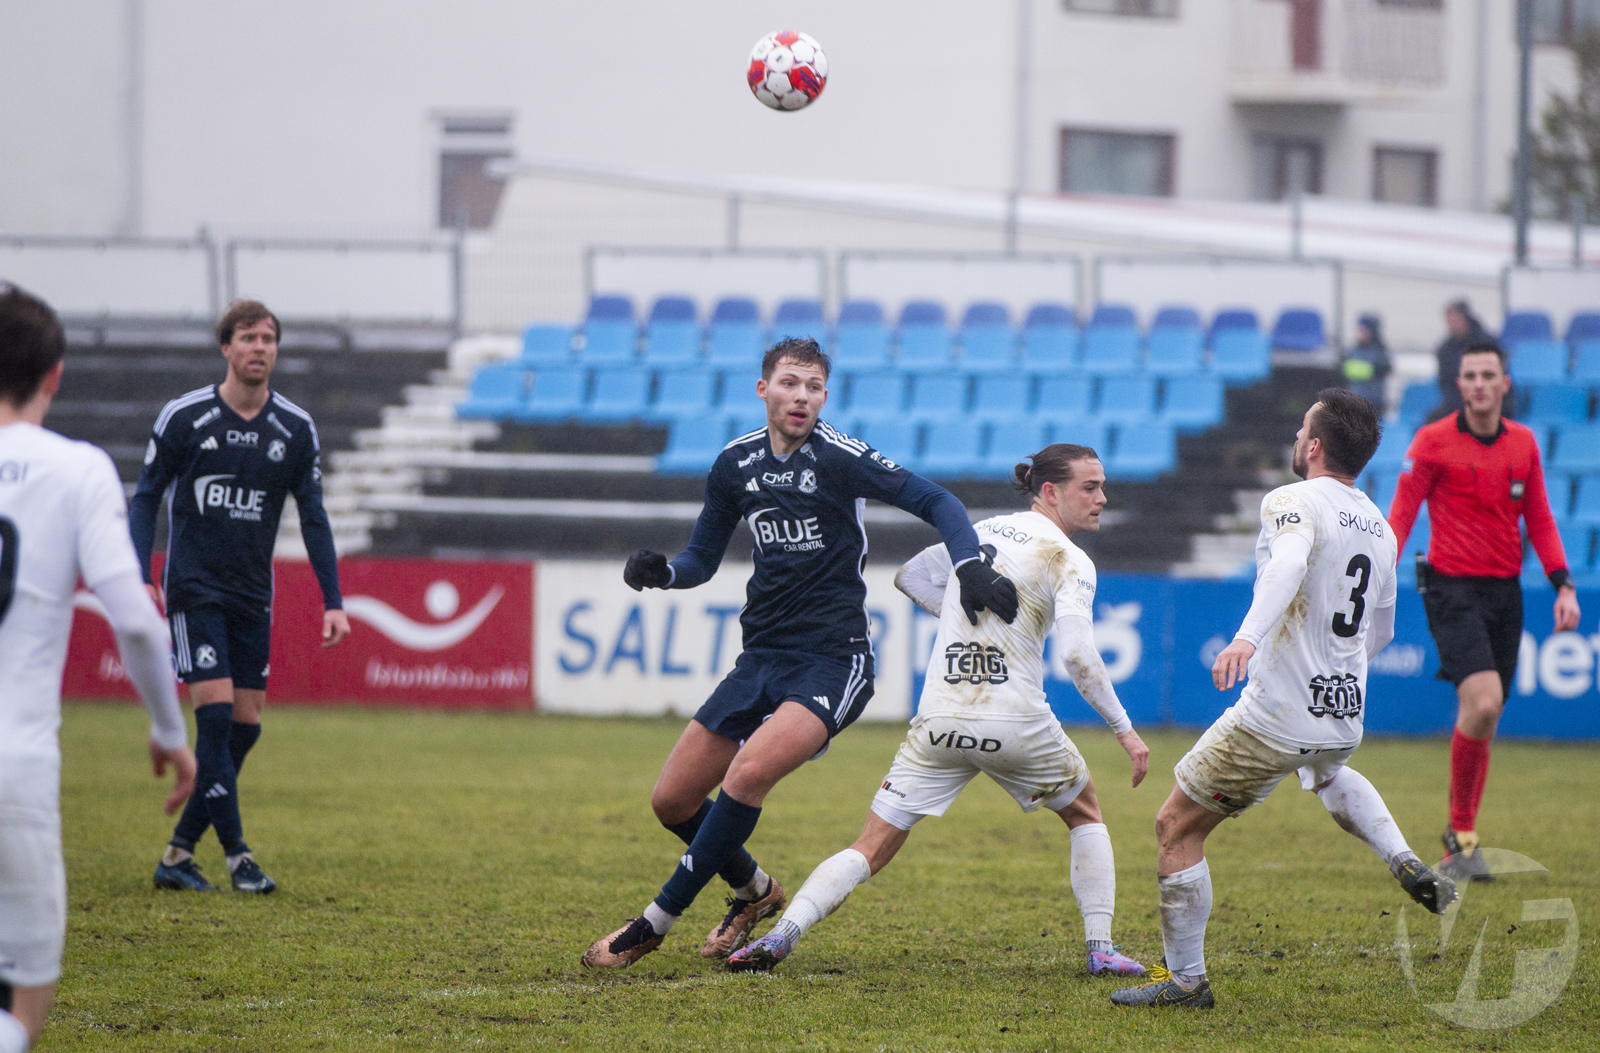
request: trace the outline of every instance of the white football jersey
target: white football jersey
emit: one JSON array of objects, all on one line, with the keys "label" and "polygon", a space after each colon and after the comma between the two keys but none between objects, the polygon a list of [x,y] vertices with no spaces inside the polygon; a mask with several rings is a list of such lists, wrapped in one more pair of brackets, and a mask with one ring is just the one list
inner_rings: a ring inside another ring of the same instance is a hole
[{"label": "white football jersey", "polygon": [[105,451],[24,422],[0,427],[0,770],[12,766],[39,771],[41,762],[58,771],[61,686],[74,610],[74,596],[80,576],[91,589],[123,574],[140,573],[129,533],[124,492],[113,463]]},{"label": "white football jersey", "polygon": [[1248,682],[1238,703],[1244,727],[1279,744],[1306,749],[1345,748],[1359,743],[1362,733],[1367,671],[1366,637],[1371,623],[1369,612],[1396,604],[1396,543],[1384,517],[1362,491],[1325,476],[1281,487],[1267,494],[1261,505],[1262,528],[1256,546],[1257,575],[1269,562],[1271,541],[1282,534],[1300,534],[1312,544],[1304,581],[1282,617],[1267,631],[1248,666]]},{"label": "white football jersey", "polygon": [[1044,691],[1044,647],[1059,617],[1074,616],[1092,620],[1097,575],[1092,561],[1052,521],[1040,513],[1029,511],[990,518],[974,525],[986,560],[1016,585],[1019,603],[1018,614],[1009,626],[990,611],[979,613],[980,625],[973,626],[960,605],[960,587],[944,545],[934,545],[916,557],[944,589],[939,611],[940,623],[918,709],[919,714],[957,714],[986,717],[1051,715]]}]

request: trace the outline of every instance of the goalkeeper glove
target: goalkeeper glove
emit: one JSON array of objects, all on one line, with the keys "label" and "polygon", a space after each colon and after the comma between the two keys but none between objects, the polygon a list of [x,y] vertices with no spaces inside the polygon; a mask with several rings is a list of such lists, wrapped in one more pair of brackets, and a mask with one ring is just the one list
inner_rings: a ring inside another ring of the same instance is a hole
[{"label": "goalkeeper glove", "polygon": [[1015,619],[1018,609],[1018,600],[1015,586],[1012,581],[999,573],[980,559],[970,559],[956,568],[956,575],[959,581],[961,606],[972,624],[976,626],[979,622],[978,613],[984,610],[990,610],[1008,624]]},{"label": "goalkeeper glove", "polygon": [[635,552],[627,561],[623,574],[625,584],[637,592],[646,588],[666,589],[673,578],[666,557],[662,554],[642,549]]}]

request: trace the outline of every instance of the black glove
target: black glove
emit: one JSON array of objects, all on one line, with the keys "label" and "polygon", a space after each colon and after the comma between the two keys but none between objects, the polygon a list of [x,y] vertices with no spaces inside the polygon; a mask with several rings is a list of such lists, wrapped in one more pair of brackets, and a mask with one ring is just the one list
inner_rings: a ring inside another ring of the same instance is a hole
[{"label": "black glove", "polygon": [[980,559],[971,559],[956,568],[956,575],[960,584],[960,599],[962,608],[974,626],[979,623],[978,612],[988,610],[1000,617],[1007,625],[1014,621],[1018,610],[1018,600],[1015,586],[1012,581],[999,573]]},{"label": "black glove", "polygon": [[645,588],[667,588],[672,578],[666,557],[662,554],[642,549],[630,556],[624,569],[623,576],[625,584],[636,591],[641,591]]}]

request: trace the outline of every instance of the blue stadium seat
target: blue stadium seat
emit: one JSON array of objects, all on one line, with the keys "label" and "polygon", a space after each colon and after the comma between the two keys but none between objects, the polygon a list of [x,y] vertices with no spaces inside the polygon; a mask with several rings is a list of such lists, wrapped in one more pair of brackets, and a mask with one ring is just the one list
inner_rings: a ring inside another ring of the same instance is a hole
[{"label": "blue stadium seat", "polygon": [[1208,334],[1209,338],[1214,341],[1219,333],[1226,330],[1239,329],[1258,331],[1260,327],[1258,316],[1254,310],[1247,308],[1222,308],[1215,313]]},{"label": "blue stadium seat", "polygon": [[1085,419],[1057,419],[1051,427],[1051,442],[1076,444],[1094,449],[1099,457],[1104,461],[1110,448],[1109,436],[1110,432],[1109,427],[1103,420]]},{"label": "blue stadium seat", "polygon": [[1424,421],[1431,410],[1439,404],[1441,396],[1440,390],[1436,382],[1432,381],[1413,382],[1406,386],[1402,394],[1399,409],[1399,419],[1413,429]]},{"label": "blue stadium seat", "polygon": [[664,474],[692,474],[703,473],[709,470],[729,438],[729,425],[726,417],[708,416],[679,418],[672,423],[665,452],[657,460],[657,470]]},{"label": "blue stadium seat", "polygon": [[1167,305],[1158,309],[1153,319],[1151,327],[1152,331],[1164,328],[1200,329],[1200,321],[1198,313],[1194,308],[1183,305]]},{"label": "blue stadium seat", "polygon": [[575,330],[571,325],[533,324],[523,330],[523,346],[521,356],[524,365],[534,368],[552,365],[569,364],[573,359],[573,345]]},{"label": "blue stadium seat", "polygon": [[1124,304],[1100,304],[1093,310],[1088,328],[1099,326],[1124,326],[1138,328],[1137,317],[1132,307]]},{"label": "blue stadium seat", "polygon": [[645,360],[653,366],[665,366],[691,363],[699,360],[702,336],[693,301],[685,297],[660,297],[653,306],[645,328]]},{"label": "blue stadium seat", "polygon": [[1561,383],[1567,379],[1568,348],[1566,344],[1547,338],[1524,338],[1513,344],[1506,344],[1509,349],[1509,370],[1514,382],[1520,385],[1547,384]]},{"label": "blue stadium seat", "polygon": [[1152,329],[1147,338],[1147,352],[1145,370],[1150,375],[1168,377],[1189,376],[1201,372],[1203,365],[1203,332],[1197,327],[1161,326]]},{"label": "blue stadium seat", "polygon": [[1378,446],[1368,463],[1367,468],[1376,471],[1399,471],[1414,435],[1413,431],[1400,427],[1385,428]]},{"label": "blue stadium seat", "polygon": [[951,361],[954,336],[947,323],[943,305],[932,301],[910,301],[902,309],[898,329],[898,365],[906,369],[949,365]]},{"label": "blue stadium seat", "polygon": [[882,307],[874,301],[847,301],[841,308],[835,332],[834,365],[843,369],[862,369],[881,368],[889,365],[890,331],[883,321]]},{"label": "blue stadium seat", "polygon": [[1022,332],[1023,366],[1027,371],[1037,374],[1069,371],[1073,369],[1078,348],[1079,335],[1074,310],[1061,304],[1041,303],[1033,306],[1027,315]]},{"label": "blue stadium seat", "polygon": [[929,423],[926,430],[925,447],[917,463],[921,472],[931,476],[947,478],[977,474],[982,465],[983,424],[973,419],[962,416]]},{"label": "blue stadium seat", "polygon": [[656,395],[649,415],[659,420],[673,420],[678,418],[708,416],[716,405],[717,374],[711,370],[693,367],[662,371],[658,374]]},{"label": "blue stadium seat", "polygon": [[1011,479],[1014,465],[1025,460],[1048,444],[1050,428],[1047,423],[1034,420],[1016,419],[994,424],[991,428],[988,447],[981,468],[983,474]]},{"label": "blue stadium seat", "polygon": [[1586,475],[1578,479],[1576,496],[1571,514],[1567,518],[1572,522],[1600,525],[1600,475]]},{"label": "blue stadium seat", "polygon": [[1091,374],[1109,376],[1132,373],[1139,371],[1139,333],[1132,325],[1092,323],[1084,332],[1082,368]]},{"label": "blue stadium seat", "polygon": [[1028,412],[1032,379],[1024,374],[1013,372],[1008,374],[994,374],[978,376],[975,380],[975,388],[972,414],[977,418],[990,421],[1008,421],[1026,416]]},{"label": "blue stadium seat", "polygon": [[1273,328],[1270,340],[1271,348],[1295,351],[1311,351],[1321,349],[1327,342],[1322,316],[1318,311],[1312,308],[1285,308],[1280,314]]},{"label": "blue stadium seat", "polygon": [[707,331],[707,360],[714,365],[733,365],[758,360],[765,350],[757,305],[753,300],[741,297],[721,299],[715,306]]},{"label": "blue stadium seat", "polygon": [[[1595,564],[1595,550],[1593,540],[1594,530],[1590,525],[1569,522],[1558,525],[1558,530],[1570,570],[1575,571],[1594,569]],[[1538,566],[1537,554],[1530,551],[1530,559]],[[1539,571],[1539,578],[1544,578],[1542,567]]]},{"label": "blue stadium seat", "polygon": [[1554,332],[1550,317],[1546,312],[1538,310],[1508,312],[1500,336],[1501,343],[1508,348],[1522,340],[1554,340]]},{"label": "blue stadium seat", "polygon": [[1575,346],[1583,341],[1600,340],[1600,311],[1580,311],[1574,313],[1569,321],[1564,339],[1570,345]]},{"label": "blue stadium seat", "polygon": [[1586,387],[1570,384],[1546,384],[1534,386],[1530,390],[1526,412],[1520,419],[1530,426],[1541,425],[1545,426],[1568,423],[1578,423],[1589,420],[1590,394]]},{"label": "blue stadium seat", "polygon": [[1265,335],[1258,330],[1239,327],[1229,327],[1213,333],[1211,372],[1227,381],[1247,382],[1265,378],[1271,371],[1269,343]]},{"label": "blue stadium seat", "polygon": [[638,336],[632,301],[624,296],[597,296],[592,299],[583,329],[581,358],[588,365],[620,364],[633,361],[636,355]]},{"label": "blue stadium seat", "polygon": [[558,366],[536,371],[531,388],[516,415],[519,420],[562,420],[578,416],[584,404],[588,380],[588,370],[580,366]]},{"label": "blue stadium seat", "polygon": [[860,420],[853,434],[885,457],[900,464],[907,464],[916,461],[919,425],[902,417]]},{"label": "blue stadium seat", "polygon": [[755,301],[746,297],[724,297],[715,304],[710,321],[711,325],[727,323],[760,323],[759,308]]},{"label": "blue stadium seat", "polygon": [[1415,566],[1416,553],[1427,553],[1431,533],[1431,528],[1426,503],[1420,510],[1407,539],[1405,546],[1401,549],[1397,569],[1397,583],[1404,588],[1414,588],[1416,583]]},{"label": "blue stadium seat", "polygon": [[583,408],[583,418],[596,422],[625,422],[643,416],[648,406],[651,386],[651,372],[643,368],[622,366],[595,369],[591,396]]},{"label": "blue stadium seat", "polygon": [[961,373],[939,372],[924,372],[911,375],[911,396],[907,412],[913,418],[925,420],[944,420],[965,415],[968,385],[968,375]]},{"label": "blue stadium seat", "polygon": [[1025,317],[1024,328],[1031,328],[1037,326],[1064,326],[1077,329],[1077,317],[1074,309],[1063,304],[1051,302],[1041,302],[1033,305]]},{"label": "blue stadium seat", "polygon": [[480,367],[471,379],[467,398],[456,406],[457,417],[463,419],[498,419],[512,416],[522,403],[526,376],[526,368],[520,363],[493,363]]},{"label": "blue stadium seat", "polygon": [[635,317],[633,301],[628,297],[621,295],[601,295],[592,297],[585,321],[608,320],[633,322]]},{"label": "blue stadium seat", "polygon": [[719,404],[726,413],[755,412],[764,416],[765,409],[756,392],[756,384],[761,378],[760,361],[756,360],[720,370],[720,395]]},{"label": "blue stadium seat", "polygon": [[1600,386],[1600,339],[1580,342],[1574,348],[1574,355],[1572,377],[1575,382],[1591,386]]},{"label": "blue stadium seat", "polygon": [[1114,454],[1105,465],[1108,477],[1124,479],[1149,479],[1171,470],[1176,464],[1176,437],[1173,429],[1167,425],[1146,424],[1132,427],[1126,426],[1118,428]]},{"label": "blue stadium seat", "polygon": [[1009,328],[1011,324],[1010,313],[1005,304],[993,301],[979,301],[969,305],[963,315],[961,324],[963,329],[975,326],[995,326]]},{"label": "blue stadium seat", "polygon": [[1084,419],[1092,416],[1092,381],[1088,377],[1080,375],[1051,375],[1040,378],[1034,415],[1039,419],[1053,421]]},{"label": "blue stadium seat", "polygon": [[1222,422],[1224,414],[1224,391],[1221,379],[1213,376],[1188,376],[1171,378],[1165,381],[1165,397],[1160,419],[1182,431],[1204,430]]},{"label": "blue stadium seat", "polygon": [[772,337],[774,341],[788,337],[810,337],[826,348],[828,341],[828,328],[824,320],[822,305],[819,301],[806,299],[789,299],[780,303],[774,318]]},{"label": "blue stadium seat", "polygon": [[1139,376],[1116,376],[1106,378],[1101,382],[1099,402],[1096,415],[1104,421],[1121,424],[1142,424],[1155,416],[1156,382],[1154,378]]},{"label": "blue stadium seat", "polygon": [[881,371],[853,373],[849,377],[849,392],[848,407],[850,416],[858,420],[871,420],[892,419],[903,415],[904,395],[907,377],[899,371]]},{"label": "blue stadium seat", "polygon": [[1386,517],[1392,504],[1398,482],[1399,472],[1394,470],[1373,471],[1369,470],[1366,474],[1368,484],[1365,489],[1373,503]]},{"label": "blue stadium seat", "polygon": [[1550,460],[1550,471],[1577,475],[1600,474],[1600,423],[1565,424],[1556,429],[1554,458]]},{"label": "blue stadium seat", "polygon": [[962,367],[969,372],[1004,372],[1016,369],[1017,335],[1010,325],[1009,312],[1003,303],[981,302],[969,306],[962,320]]},{"label": "blue stadium seat", "polygon": [[729,414],[726,419],[730,438],[734,438],[766,429],[768,424],[764,404],[758,402],[754,405]]}]

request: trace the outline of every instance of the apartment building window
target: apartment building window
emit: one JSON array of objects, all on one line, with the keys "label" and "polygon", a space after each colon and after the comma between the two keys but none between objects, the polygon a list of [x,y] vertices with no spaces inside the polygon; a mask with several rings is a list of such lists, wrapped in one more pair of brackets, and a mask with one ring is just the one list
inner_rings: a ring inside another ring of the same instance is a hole
[{"label": "apartment building window", "polygon": [[1380,202],[1435,207],[1437,203],[1437,152],[1432,150],[1408,148],[1378,147],[1373,150],[1373,200]]},{"label": "apartment building window", "polygon": [[1178,0],[1063,0],[1064,9],[1071,12],[1095,13],[1125,16],[1174,18],[1178,16]]},{"label": "apartment building window", "polygon": [[1315,141],[1270,137],[1261,137],[1254,142],[1252,162],[1252,195],[1255,200],[1278,201],[1286,199],[1294,192],[1317,194],[1322,193],[1322,145]]},{"label": "apartment building window", "polygon": [[489,172],[490,161],[514,156],[511,137],[512,119],[509,115],[480,115],[443,116],[439,120],[439,201],[438,224],[444,228],[454,228],[462,224],[473,230],[489,229],[493,224],[506,183],[505,178]]},{"label": "apartment building window", "polygon": [[1587,33],[1600,27],[1600,0],[1533,0],[1533,38],[1535,43],[1544,44],[1569,45]]},{"label": "apartment building window", "polygon": [[1062,129],[1060,144],[1060,190],[1071,193],[1102,193],[1165,197],[1174,194],[1174,167],[1175,137],[1168,134],[1131,133],[1081,129]]}]

